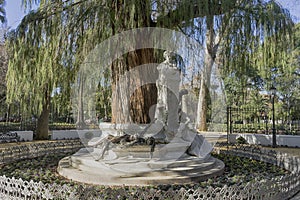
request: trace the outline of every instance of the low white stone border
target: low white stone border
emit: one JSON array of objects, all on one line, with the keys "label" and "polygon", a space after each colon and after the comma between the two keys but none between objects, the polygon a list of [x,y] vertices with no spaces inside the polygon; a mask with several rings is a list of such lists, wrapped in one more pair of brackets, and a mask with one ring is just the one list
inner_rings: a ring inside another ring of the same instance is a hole
[{"label": "low white stone border", "polygon": [[32,141],[33,139],[33,131],[13,131],[11,132],[15,132],[19,135],[17,136],[20,136],[20,141]]},{"label": "low white stone border", "polygon": [[94,137],[97,137],[101,136],[102,132],[100,129],[88,129],[84,130],[55,130],[51,131],[51,140],[55,140],[72,139],[84,139],[82,138],[90,139]]},{"label": "low white stone border", "polygon": [[[229,137],[229,142],[232,143],[236,143],[236,139],[240,137],[241,137],[245,138],[248,143],[251,144],[259,145],[268,146],[272,145],[272,135],[260,134],[230,134]],[[281,146],[296,147],[300,147],[300,136],[288,135],[276,135],[276,139],[277,145]]]}]

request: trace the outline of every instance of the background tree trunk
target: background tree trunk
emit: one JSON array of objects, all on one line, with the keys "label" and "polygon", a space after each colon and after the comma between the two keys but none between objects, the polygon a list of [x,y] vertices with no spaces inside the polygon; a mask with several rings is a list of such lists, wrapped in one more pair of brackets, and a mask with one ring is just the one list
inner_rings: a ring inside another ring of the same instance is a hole
[{"label": "background tree trunk", "polygon": [[218,46],[217,39],[214,29],[214,17],[214,15],[207,16],[207,22],[206,20],[207,27],[206,40],[205,57],[204,68],[201,73],[201,82],[200,86],[198,104],[197,109],[196,128],[200,131],[207,131],[208,126],[207,125],[207,114],[208,108],[207,101],[208,95],[210,95],[209,91],[211,82],[211,76],[213,65],[215,64],[215,60],[217,55]]},{"label": "background tree trunk", "polygon": [[36,135],[36,139],[43,140],[49,139],[48,138],[49,121],[50,107],[50,98],[51,98],[49,93],[48,90],[45,93],[45,100],[43,106],[42,111],[38,119],[37,124]]},{"label": "background tree trunk", "polygon": [[208,104],[207,106],[206,96],[209,95],[209,94],[206,89],[205,80],[203,76],[205,75],[203,73],[201,76],[201,80],[199,94],[197,110],[197,117],[196,124],[196,128],[201,131],[207,131],[207,112]]},{"label": "background tree trunk", "polygon": [[7,112],[5,114],[5,119],[7,123],[9,122],[10,114],[11,107],[9,103],[7,106]]},{"label": "background tree trunk", "polygon": [[83,97],[83,86],[85,79],[84,81],[82,74],[79,79],[80,83],[79,81],[78,99],[78,107],[77,116],[76,127],[79,129],[83,129],[85,126],[84,118],[84,114]]}]

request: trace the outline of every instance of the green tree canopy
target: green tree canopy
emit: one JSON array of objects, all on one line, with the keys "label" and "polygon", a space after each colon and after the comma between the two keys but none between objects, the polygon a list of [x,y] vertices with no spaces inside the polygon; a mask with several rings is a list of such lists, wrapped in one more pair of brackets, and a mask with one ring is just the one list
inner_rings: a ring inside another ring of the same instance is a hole
[{"label": "green tree canopy", "polygon": [[[207,48],[207,56],[210,57],[208,69],[214,64],[217,56],[223,60],[224,71],[230,72],[234,68],[242,73],[250,65],[266,66],[267,56],[272,58],[276,62],[281,58],[278,52],[282,52],[285,45],[290,38],[289,32],[292,25],[289,14],[274,1],[248,0],[209,0],[203,1],[197,0],[193,1],[187,0],[176,1],[156,0],[114,0],[110,1],[88,0],[23,0],[26,9],[34,4],[39,5],[38,9],[29,13],[22,21],[18,28],[12,33],[8,42],[10,59],[8,74],[8,102],[18,99],[22,100],[24,106],[35,106],[39,117],[38,132],[43,138],[47,137],[49,109],[51,100],[51,92],[57,87],[63,88],[65,92],[69,92],[70,87],[80,64],[92,49],[99,43],[117,33],[135,28],[146,27],[160,27],[181,30],[195,38],[202,38]],[[112,91],[112,115],[114,122],[127,122],[122,115],[120,118],[115,117],[122,109],[116,107],[125,105],[120,99],[120,94],[116,93],[118,85],[118,76],[133,67],[141,64],[154,62],[157,58],[153,50],[146,49],[127,53],[120,59],[113,63],[111,67]],[[137,92],[142,114],[136,116],[136,121],[147,122],[148,118],[142,115],[156,99],[154,94],[156,90],[151,87],[141,89],[149,92]],[[262,42],[271,35],[275,35],[270,43],[262,46],[262,58],[258,59],[253,55]],[[219,49],[223,50],[217,54]],[[209,83],[210,78],[206,77]]]}]

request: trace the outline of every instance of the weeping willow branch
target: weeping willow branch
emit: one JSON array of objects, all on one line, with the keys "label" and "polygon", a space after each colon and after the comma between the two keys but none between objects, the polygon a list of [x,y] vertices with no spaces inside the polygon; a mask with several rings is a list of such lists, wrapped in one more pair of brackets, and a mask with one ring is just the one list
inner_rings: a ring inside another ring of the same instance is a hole
[{"label": "weeping willow branch", "polygon": [[[47,90],[51,91],[56,87],[64,88],[67,93],[81,63],[91,50],[99,43],[117,33],[131,29],[152,26],[169,28],[173,29],[179,26],[184,31],[191,30],[191,37],[200,37],[207,41],[206,33],[207,29],[206,25],[208,15],[213,21],[211,29],[221,39],[212,45],[211,51],[216,52],[215,48],[219,49],[218,55],[223,59],[223,70],[229,72],[234,69],[240,73],[245,72],[247,67],[252,64],[262,68],[267,65],[276,64],[280,58],[279,49],[287,48],[288,42],[291,38],[290,32],[293,25],[290,19],[289,14],[273,1],[250,0],[185,0],[177,1],[155,0],[113,0],[109,1],[89,0],[72,0],[58,1],[42,0],[38,1],[24,0],[25,5],[31,5],[35,3],[40,3],[39,9],[30,13],[22,21],[19,27],[9,37],[10,59],[8,76],[9,101],[23,97],[25,91],[26,98],[31,101],[30,105],[35,105],[41,113],[45,86],[48,85]],[[112,76],[115,77],[139,63],[145,63],[154,61],[154,54],[151,50],[142,52],[133,52],[124,56],[125,63],[120,61],[112,67]],[[152,9],[157,4],[158,16],[153,17]],[[261,47],[261,54],[255,56],[255,52]],[[269,38],[271,43],[261,44]],[[176,2],[169,6],[168,2]],[[36,94],[33,99],[31,93]],[[195,19],[199,19],[195,24]],[[113,82],[119,80],[115,78]]]},{"label": "weeping willow branch", "polygon": [[184,23],[191,24],[189,23],[188,23],[191,19],[208,16],[209,15],[221,15],[232,10],[236,8],[236,4],[239,0],[225,0],[221,1],[217,0],[210,0],[202,1],[192,0],[194,1],[188,0],[182,0],[176,7],[176,9],[170,11],[165,15],[161,15],[157,17],[157,23],[156,21],[157,26],[162,27],[169,28],[173,28],[178,25]]}]

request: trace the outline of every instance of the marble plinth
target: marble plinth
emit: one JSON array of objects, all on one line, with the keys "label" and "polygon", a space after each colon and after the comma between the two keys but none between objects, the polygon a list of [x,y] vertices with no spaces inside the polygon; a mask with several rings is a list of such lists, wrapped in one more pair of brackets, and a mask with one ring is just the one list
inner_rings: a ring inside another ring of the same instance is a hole
[{"label": "marble plinth", "polygon": [[[126,156],[120,157],[109,160],[104,160],[96,161],[92,149],[82,149],[74,155],[64,158],[59,162],[58,171],[60,175],[72,180],[91,184],[104,185],[146,185],[169,184],[177,184],[197,182],[211,178],[222,174],[224,169],[224,163],[221,161],[209,155],[204,158],[200,158],[184,154],[177,159],[162,159],[158,157],[150,159],[147,152],[140,149],[142,151],[131,151],[134,152],[141,152],[137,155],[133,155],[129,152]],[[140,155],[144,153],[144,157]]]},{"label": "marble plinth", "polygon": [[[211,148],[210,144],[201,136],[182,124],[181,124],[176,135],[168,140],[164,140],[163,127],[158,120],[155,124],[143,125],[127,124],[123,125],[104,123],[100,125],[101,136],[90,139],[86,144],[86,148],[83,148],[72,156],[66,157],[59,162],[58,171],[60,175],[72,180],[91,184],[104,185],[147,185],[170,184],[179,184],[197,182],[223,174],[224,163],[210,155]],[[119,136],[125,134],[140,134],[145,138],[154,137],[156,142],[154,147],[147,143],[139,143],[132,145],[124,145],[113,143],[108,141],[108,135]]]}]

